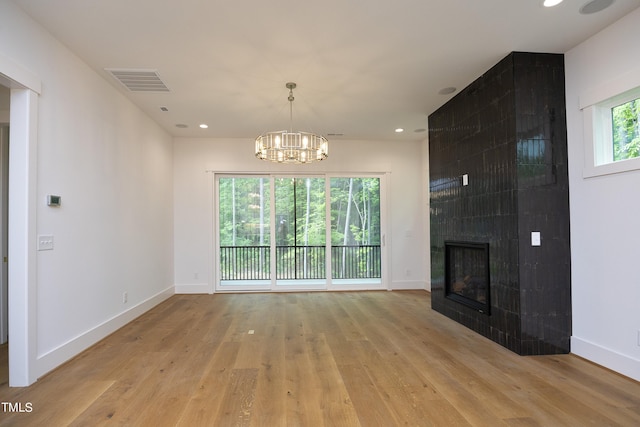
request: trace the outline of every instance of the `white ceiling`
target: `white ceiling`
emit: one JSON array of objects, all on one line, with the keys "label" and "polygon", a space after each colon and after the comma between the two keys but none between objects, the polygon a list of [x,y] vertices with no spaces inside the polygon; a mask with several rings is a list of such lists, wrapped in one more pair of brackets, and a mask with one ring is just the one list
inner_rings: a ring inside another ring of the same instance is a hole
[{"label": "white ceiling", "polygon": [[[453,96],[437,93],[447,87],[463,88],[512,51],[563,53],[639,6],[639,0],[615,0],[611,6],[598,13],[586,15],[578,12],[589,0],[566,0],[554,8],[544,8],[541,0],[326,0],[320,1],[288,0],[12,0],[173,135],[195,137],[229,137],[252,138],[264,132],[289,128],[288,81],[297,82],[293,112],[294,129],[319,133],[334,139],[415,140],[425,138],[426,117]],[[133,93],[126,90],[104,70],[108,68],[155,69],[169,89],[169,93]],[[393,131],[399,126],[406,130],[400,135]],[[209,129],[199,129],[199,123],[208,123]],[[176,123],[189,125],[186,129],[176,128]]]}]

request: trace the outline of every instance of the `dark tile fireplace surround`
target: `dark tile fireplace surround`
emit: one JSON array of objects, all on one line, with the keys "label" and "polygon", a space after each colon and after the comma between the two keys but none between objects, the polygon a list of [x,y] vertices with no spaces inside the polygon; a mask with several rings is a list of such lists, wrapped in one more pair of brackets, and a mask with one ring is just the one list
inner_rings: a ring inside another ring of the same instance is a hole
[{"label": "dark tile fireplace surround", "polygon": [[[488,71],[429,117],[430,195],[432,308],[439,312],[521,355],[533,355],[566,353],[570,351],[571,322],[569,214],[563,55],[513,52]],[[488,285],[479,284],[477,277],[483,274],[471,261],[460,261],[466,252],[472,255],[474,251],[458,251],[455,262],[474,273],[451,273],[464,268],[445,264],[451,257],[445,249],[445,242],[457,242],[472,248],[486,247],[488,256]],[[532,246],[532,232],[540,232],[540,245]],[[476,303],[465,300],[469,293]]]}]

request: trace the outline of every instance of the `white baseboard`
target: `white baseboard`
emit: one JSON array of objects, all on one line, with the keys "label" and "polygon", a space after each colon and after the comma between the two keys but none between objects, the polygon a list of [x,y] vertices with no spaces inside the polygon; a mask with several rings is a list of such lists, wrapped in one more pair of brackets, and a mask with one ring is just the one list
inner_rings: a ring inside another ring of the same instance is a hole
[{"label": "white baseboard", "polygon": [[175,284],[175,294],[211,294],[212,290],[208,283],[197,283],[193,284]]},{"label": "white baseboard", "polygon": [[394,281],[391,285],[391,290],[427,290],[427,284],[423,281]]},{"label": "white baseboard", "polygon": [[174,286],[172,286],[123,312],[52,350],[36,358],[36,374],[38,378],[69,360],[143,314],[175,294]]},{"label": "white baseboard", "polygon": [[574,336],[571,339],[571,353],[581,357],[640,382],[640,361],[601,346]]}]

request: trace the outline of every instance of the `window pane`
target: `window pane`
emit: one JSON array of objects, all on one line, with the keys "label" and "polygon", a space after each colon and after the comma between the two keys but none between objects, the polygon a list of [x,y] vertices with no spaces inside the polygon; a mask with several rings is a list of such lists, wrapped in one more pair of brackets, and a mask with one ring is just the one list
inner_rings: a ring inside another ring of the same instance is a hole
[{"label": "window pane", "polygon": [[265,280],[269,278],[270,213],[269,184],[269,178],[219,178],[219,233],[221,276],[221,280]]},{"label": "window pane", "polygon": [[276,278],[285,280],[314,279],[326,278],[325,261],[326,230],[325,211],[325,178],[310,178],[276,178],[276,212]]},{"label": "window pane", "polygon": [[614,157],[614,161],[630,159],[640,157],[640,98],[615,107],[611,108],[612,118],[612,125]]},{"label": "window pane", "polygon": [[331,236],[333,245],[357,245],[380,244],[380,195],[378,178],[331,178],[331,195],[332,229]]},{"label": "window pane", "polygon": [[332,255],[332,274],[335,279],[380,278],[380,180],[376,178],[331,178],[331,233]]}]

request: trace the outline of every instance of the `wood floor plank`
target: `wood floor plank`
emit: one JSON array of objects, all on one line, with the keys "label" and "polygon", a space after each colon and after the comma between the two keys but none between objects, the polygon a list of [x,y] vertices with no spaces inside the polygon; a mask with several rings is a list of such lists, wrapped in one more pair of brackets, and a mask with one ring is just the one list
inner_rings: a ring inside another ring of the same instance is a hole
[{"label": "wood floor plank", "polygon": [[[113,384],[113,381],[105,381],[83,380],[79,378],[75,378],[69,381],[65,381],[61,383],[57,381],[44,379],[36,392],[29,393],[14,401],[21,403],[23,407],[28,403],[32,406],[32,411],[27,413],[0,413],[0,425],[41,426],[67,426],[73,423],[76,418]],[[74,402],[70,405],[64,402]],[[3,398],[3,402],[8,401]]]},{"label": "wood floor plank", "polygon": [[312,425],[323,418],[322,409],[320,405],[320,383],[309,358],[305,336],[302,334],[289,337],[285,349],[285,382],[287,393],[286,405],[287,423],[294,425]]},{"label": "wood floor plank", "polygon": [[207,367],[201,373],[202,376],[196,388],[191,396],[182,413],[177,425],[188,427],[212,424],[221,411],[221,406],[224,395],[231,382],[231,377],[240,346],[238,342],[222,342],[219,347],[212,355]]},{"label": "wood floor plank", "polygon": [[363,366],[357,363],[353,363],[340,366],[339,367],[352,403],[357,412],[360,425],[365,426],[395,426],[400,425],[398,420],[394,416],[385,403],[384,397],[371,379]]},{"label": "wood floor plank", "polygon": [[[407,361],[398,355],[384,358],[369,342],[361,342],[353,345],[358,349],[357,358],[362,364],[375,387],[383,398],[399,425],[433,425],[433,419],[439,412],[435,414],[428,410],[444,403],[443,397],[437,393],[434,387],[428,385],[419,373],[414,371],[407,374]],[[447,422],[456,417],[460,423],[462,418],[452,413]]]},{"label": "wood floor plank", "polygon": [[[574,357],[569,364],[564,355],[545,357],[532,357],[531,359],[544,368],[542,371],[547,379],[554,378],[558,380],[558,385],[568,389],[579,389],[585,393],[585,397],[589,397],[589,402],[594,405],[599,403],[613,407],[623,407],[636,405],[637,397],[635,387],[625,378],[619,375],[607,375],[611,372],[604,371],[599,367],[590,362]],[[600,396],[595,397],[594,390],[598,390],[598,394],[604,394],[604,399]]]},{"label": "wood floor plank", "polygon": [[9,375],[8,364],[8,343],[3,343],[5,344],[0,345],[0,387],[8,386],[8,379]]},{"label": "wood floor plank", "polygon": [[265,327],[265,334],[264,347],[259,355],[260,361],[260,367],[257,380],[254,410],[257,415],[251,418],[251,426],[283,427],[287,425],[286,406],[287,402],[285,347],[284,330],[281,322],[275,320],[275,315],[271,323]]},{"label": "wood floor plank", "polygon": [[324,334],[315,334],[306,338],[309,361],[315,376],[317,376],[319,385],[319,403],[323,418],[324,425],[333,425],[356,426],[359,424],[357,413],[350,398],[349,392],[346,388],[340,371],[332,356],[331,350]]},{"label": "wood floor plank", "polygon": [[216,423],[211,425],[232,426],[249,426],[252,417],[258,371],[257,369],[233,369],[229,379],[229,385],[222,399],[221,405],[221,409],[216,419]]},{"label": "wood floor plank", "polygon": [[[6,367],[0,369],[0,402],[29,402],[34,409],[29,413],[0,411],[0,426],[42,426],[128,425],[181,426],[347,426],[570,426],[599,425],[631,427],[640,426],[640,383],[572,355],[520,357],[430,309],[430,295],[425,291],[175,295],[29,387],[8,388]],[[6,363],[7,346],[0,346],[0,363]]]},{"label": "wood floor plank", "polygon": [[145,379],[151,375],[156,371],[157,361],[162,358],[166,357],[166,353],[141,353],[133,355],[130,353],[128,361],[114,377],[118,379],[82,413],[74,421],[72,425],[81,426],[85,426],[89,425],[94,426],[103,425],[109,422],[117,412],[121,412],[125,407],[124,402],[131,402],[138,391],[138,384],[144,384]]}]

